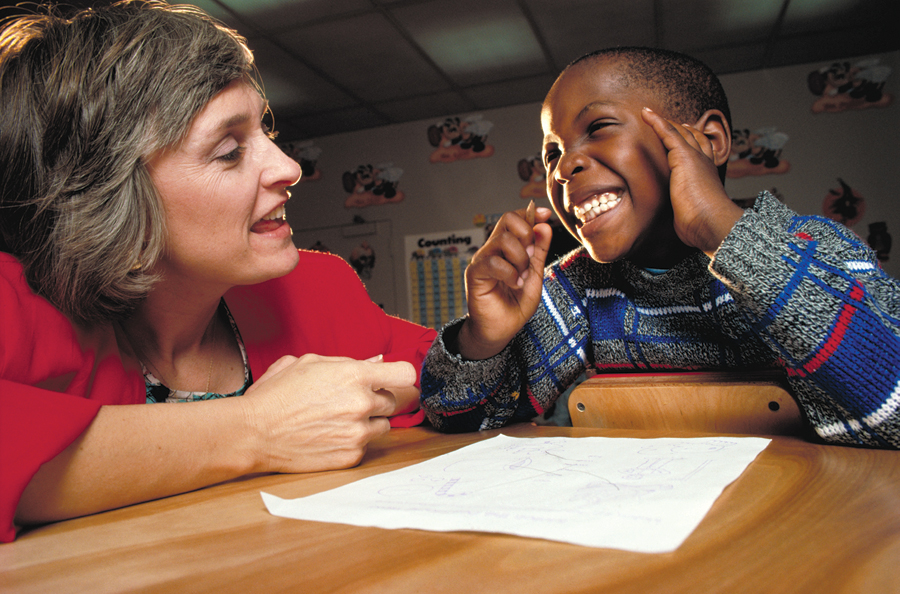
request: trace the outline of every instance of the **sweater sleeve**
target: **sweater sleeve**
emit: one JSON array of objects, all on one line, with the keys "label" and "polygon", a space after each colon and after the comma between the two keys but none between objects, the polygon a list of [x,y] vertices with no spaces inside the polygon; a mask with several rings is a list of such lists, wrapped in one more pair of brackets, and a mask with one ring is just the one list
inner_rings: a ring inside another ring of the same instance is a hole
[{"label": "sweater sleeve", "polygon": [[562,261],[546,269],[541,302],[536,313],[503,351],[490,359],[478,361],[467,361],[447,348],[447,343],[454,343],[463,319],[452,322],[442,329],[426,357],[422,372],[423,407],[430,422],[442,432],[459,432],[489,429],[531,419],[545,412],[556,400],[585,370],[590,346],[589,324],[579,295],[566,276],[561,273]]},{"label": "sweater sleeve", "polygon": [[798,215],[764,192],[753,209],[747,210],[716,253],[709,270],[725,284],[755,333],[769,346],[784,369],[802,407],[818,435],[829,442],[900,448],[900,293],[900,285],[882,270],[874,253],[852,231],[826,218]]}]

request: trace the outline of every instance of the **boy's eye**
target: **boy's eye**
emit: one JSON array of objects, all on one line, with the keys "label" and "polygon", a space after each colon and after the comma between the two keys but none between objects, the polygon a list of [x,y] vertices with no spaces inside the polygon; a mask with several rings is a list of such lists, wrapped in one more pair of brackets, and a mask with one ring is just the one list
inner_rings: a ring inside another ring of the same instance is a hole
[{"label": "boy's eye", "polygon": [[591,135],[604,128],[612,124],[611,122],[605,121],[593,121],[588,127],[588,134]]}]

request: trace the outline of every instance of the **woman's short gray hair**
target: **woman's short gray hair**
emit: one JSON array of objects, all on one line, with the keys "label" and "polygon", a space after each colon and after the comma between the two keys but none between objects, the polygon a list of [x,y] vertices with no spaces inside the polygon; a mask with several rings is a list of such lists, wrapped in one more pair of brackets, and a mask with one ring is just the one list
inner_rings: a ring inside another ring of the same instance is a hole
[{"label": "woman's short gray hair", "polygon": [[145,165],[147,157],[182,140],[197,113],[233,80],[244,79],[255,85],[254,61],[244,39],[194,7],[169,5],[159,0],[123,1],[108,7],[84,10],[67,19],[53,11],[6,20],[0,30],[0,248],[15,255],[23,264],[29,284],[74,321],[87,324],[113,320],[129,313],[158,280],[148,272],[165,248],[165,227],[161,204]]}]

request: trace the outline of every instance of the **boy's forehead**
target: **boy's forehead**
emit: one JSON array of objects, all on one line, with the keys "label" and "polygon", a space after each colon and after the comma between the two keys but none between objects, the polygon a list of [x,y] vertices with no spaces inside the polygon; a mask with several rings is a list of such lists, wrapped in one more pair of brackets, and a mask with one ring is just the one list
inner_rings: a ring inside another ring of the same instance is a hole
[{"label": "boy's forehead", "polygon": [[624,76],[622,60],[608,57],[598,57],[587,59],[570,67],[558,77],[544,101],[541,114],[545,132],[550,119],[562,116],[562,112],[570,113],[573,109],[577,113],[590,103],[614,102],[631,103],[641,101],[642,105],[659,103],[658,94],[647,85],[634,84],[633,78]]}]

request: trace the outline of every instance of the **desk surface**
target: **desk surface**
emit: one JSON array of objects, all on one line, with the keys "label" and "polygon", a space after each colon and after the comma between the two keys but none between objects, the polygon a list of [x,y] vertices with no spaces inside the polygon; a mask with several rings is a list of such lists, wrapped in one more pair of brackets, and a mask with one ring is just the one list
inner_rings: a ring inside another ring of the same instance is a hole
[{"label": "desk surface", "polygon": [[[377,529],[278,518],[267,513],[259,493],[261,489],[287,499],[304,496],[428,459],[498,433],[440,435],[426,428],[396,429],[372,444],[362,464],[355,469],[302,475],[256,476],[173,497],[38,528],[21,535],[15,543],[0,546],[0,591],[53,593],[70,592],[390,592],[516,593],[527,592],[768,592],[899,592],[900,584],[900,452],[815,445],[795,438],[777,437],[735,483],[727,487],[704,520],[675,553],[642,554],[496,534]],[[518,426],[501,431],[513,436],[567,436],[662,437],[660,432]]]}]

